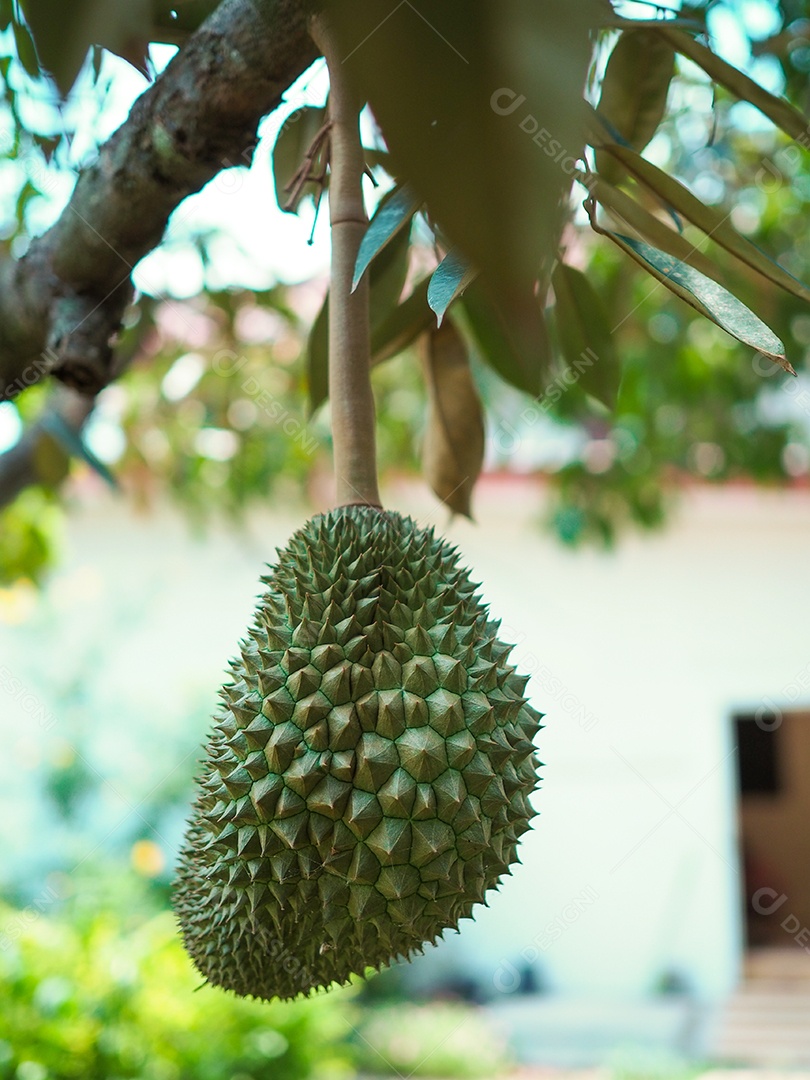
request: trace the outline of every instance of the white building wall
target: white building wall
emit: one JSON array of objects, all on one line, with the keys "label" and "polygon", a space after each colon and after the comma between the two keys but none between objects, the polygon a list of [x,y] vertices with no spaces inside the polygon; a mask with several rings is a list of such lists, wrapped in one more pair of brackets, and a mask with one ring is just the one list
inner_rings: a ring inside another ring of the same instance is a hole
[{"label": "white building wall", "polygon": [[614,554],[566,553],[527,526],[533,502],[517,484],[493,490],[479,505],[480,528],[461,523],[451,529],[486,586],[488,599],[521,641],[516,653],[526,670],[536,665],[540,677],[533,680],[533,702],[549,714],[539,742],[546,781],[535,802],[542,815],[524,843],[523,866],[474,927],[448,942],[447,955],[494,973],[494,982],[509,986],[510,963],[536,958],[552,988],[572,992],[609,991],[631,995],[651,990],[667,972],[679,972],[703,998],[724,996],[737,978],[742,935],[736,838],[734,765],[729,717],[733,708],[757,707],[765,696],[778,700],[810,663],[810,581],[803,569],[810,554],[810,501],[806,495],[777,495],[741,489],[708,489],[686,495],[674,527],[653,537],[625,540]]},{"label": "white building wall", "polygon": [[[478,524],[450,522],[421,488],[408,486],[389,493],[388,503],[437,524],[458,544],[508,638],[517,642],[514,657],[523,671],[533,671],[532,700],[548,716],[539,740],[545,782],[535,801],[541,816],[522,844],[522,864],[476,919],[413,967],[417,979],[457,969],[504,993],[515,988],[515,966],[530,958],[549,987],[562,992],[636,996],[652,991],[665,973],[677,972],[705,999],[723,997],[735,982],[742,950],[730,712],[755,707],[765,698],[786,702],[810,660],[810,574],[810,499],[806,493],[766,493],[740,487],[687,492],[667,532],[622,541],[615,553],[568,552],[537,527],[542,493],[528,481],[488,479],[475,501]],[[252,521],[247,537],[216,529],[201,543],[173,513],[135,517],[125,505],[100,497],[71,518],[67,557],[36,616],[42,670],[69,674],[86,642],[103,638],[91,690],[94,738],[109,745],[111,762],[120,736],[116,708],[123,698],[145,718],[181,713],[214,691],[251,611],[262,565],[305,516],[291,509]],[[31,673],[31,628],[0,625],[0,657],[7,670]],[[13,748],[27,720],[18,702],[0,688],[0,736]],[[22,848],[25,832],[2,825],[0,842]],[[127,810],[111,796],[110,817]],[[20,780],[12,768],[6,797]],[[58,723],[43,738],[58,738]]]}]

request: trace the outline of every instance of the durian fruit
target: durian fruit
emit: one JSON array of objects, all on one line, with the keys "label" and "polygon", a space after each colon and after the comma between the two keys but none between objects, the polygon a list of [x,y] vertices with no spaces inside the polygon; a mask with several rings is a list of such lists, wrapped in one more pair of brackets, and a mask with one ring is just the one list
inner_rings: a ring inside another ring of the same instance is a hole
[{"label": "durian fruit", "polygon": [[245,996],[291,998],[411,954],[468,915],[516,860],[516,844],[534,814],[528,799],[537,781],[533,741],[541,718],[523,697],[526,681],[507,663],[511,646],[503,644],[454,548],[397,513],[354,504],[314,518],[294,535],[265,582],[267,588],[225,687],[182,855],[174,902],[187,949],[205,980]]}]

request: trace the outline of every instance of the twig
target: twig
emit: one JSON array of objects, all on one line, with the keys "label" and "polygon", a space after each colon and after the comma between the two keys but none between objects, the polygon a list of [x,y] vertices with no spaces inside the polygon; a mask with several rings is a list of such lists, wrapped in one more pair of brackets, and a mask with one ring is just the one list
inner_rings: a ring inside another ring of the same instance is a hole
[{"label": "twig", "polygon": [[[327,164],[329,156],[329,133],[331,126],[331,121],[327,120],[316,134],[301,164],[287,185],[283,189],[290,194],[283,209],[289,211],[294,209],[300,197],[302,189],[309,182],[315,183],[320,188],[318,202],[324,186],[327,173]],[[323,152],[322,163],[318,172],[313,172],[317,157]]]}]

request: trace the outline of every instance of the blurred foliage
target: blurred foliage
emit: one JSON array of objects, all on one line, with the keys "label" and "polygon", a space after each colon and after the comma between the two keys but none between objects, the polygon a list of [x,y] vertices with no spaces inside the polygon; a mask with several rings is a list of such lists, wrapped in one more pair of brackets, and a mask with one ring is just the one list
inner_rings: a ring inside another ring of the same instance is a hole
[{"label": "blurred foliage", "polygon": [[99,903],[98,882],[83,880],[76,884],[91,890],[83,897],[78,895],[54,916],[60,884],[45,887],[23,911],[0,906],[0,1079],[5,1080],[109,1080],[114,1077],[150,1080],[263,1080],[302,1080],[347,1076],[351,1072],[352,1052],[346,1037],[354,1014],[351,988],[283,1005],[249,1001],[203,986],[185,954],[169,912],[144,913],[133,878],[120,875],[134,893],[113,909]]},{"label": "blurred foliage", "polygon": [[365,1074],[428,1077],[456,1077],[465,1080],[496,1076],[505,1070],[510,1060],[506,1048],[482,1012],[462,1004],[435,1002],[418,1006],[401,1002],[395,1005],[374,1007],[364,1018],[360,1038],[357,1042],[358,1065]]},{"label": "blurred foliage", "polygon": [[[436,1002],[416,1006],[401,1000],[376,1005],[373,990],[377,979],[286,1003],[255,1002],[202,985],[179,940],[164,886],[144,879],[145,866],[129,871],[118,863],[84,864],[70,874],[52,873],[23,906],[0,905],[0,1080],[224,1080],[334,1080],[355,1075],[438,1076],[468,1080],[498,1076],[511,1065],[507,1049],[479,1009],[458,1003]],[[372,1004],[360,1004],[357,990],[367,992]]]},{"label": "blurred foliage", "polygon": [[174,855],[183,833],[200,751],[200,735],[209,725],[212,698],[220,676],[215,664],[206,676],[184,677],[176,693],[162,692],[160,679],[142,693],[121,693],[120,684],[104,677],[116,668],[126,679],[135,649],[159,650],[144,633],[162,588],[162,581],[140,582],[135,590],[105,580],[87,565],[62,578],[62,600],[52,594],[36,599],[22,585],[5,591],[2,617],[13,626],[14,648],[0,664],[3,707],[0,711],[0,738],[20,756],[25,768],[5,771],[3,795],[16,812],[0,817],[0,848],[4,854],[2,885],[10,902],[23,904],[43,877],[53,872],[69,872],[93,858],[113,858],[125,865],[129,862],[163,890],[169,887]]},{"label": "blurred foliage", "polygon": [[[269,495],[300,497],[313,474],[331,469],[331,435],[326,408],[309,420],[305,412],[305,378],[300,361],[306,322],[288,305],[296,300],[295,290],[278,288],[267,292],[209,292],[202,302],[157,304],[152,315],[139,314],[139,323],[148,318],[148,329],[138,326],[145,343],[136,363],[122,380],[103,394],[94,423],[120,429],[125,436],[124,450],[115,467],[132,494],[144,504],[168,490],[199,520],[214,511],[236,516]],[[380,468],[412,468],[417,458],[414,418],[418,416],[424,396],[415,357],[406,354],[374,372],[380,412],[386,419],[379,437]]]},{"label": "blurred foliage", "polygon": [[37,485],[26,490],[11,504],[3,510],[0,516],[0,585],[10,584],[22,578],[27,578],[37,581],[51,568],[58,554],[58,541],[61,533],[62,515],[53,493],[44,487]]},{"label": "blurred foliage", "polygon": [[[804,301],[770,286],[690,224],[680,221],[684,239],[706,253],[728,287],[773,327],[800,377],[792,379],[708,322],[591,231],[581,210],[563,234],[562,256],[569,267],[567,300],[546,312],[551,335],[551,358],[541,399],[516,392],[522,376],[512,362],[510,328],[499,324],[475,283],[448,315],[465,336],[476,386],[487,412],[487,468],[543,473],[550,491],[548,522],[563,542],[611,544],[623,529],[660,526],[683,483],[745,480],[768,484],[806,484],[810,469],[810,314]],[[207,287],[194,301],[143,296],[131,313],[121,349],[134,360],[126,374],[104,393],[84,435],[88,444],[117,474],[126,493],[145,507],[169,493],[199,523],[215,509],[238,519],[250,506],[303,493],[330,469],[328,405],[307,418],[309,335],[323,291],[322,283],[255,291]],[[808,139],[791,143],[749,106],[711,82],[691,61],[678,57],[665,112],[647,154],[712,207],[722,208],[736,228],[799,278],[810,276]],[[63,106],[49,81],[27,75],[20,40],[8,31],[0,37],[4,105],[1,112],[9,190],[0,227],[8,250],[20,255],[54,206],[38,193],[67,195],[77,167],[92,154],[93,136],[70,140],[79,116],[71,103],[83,96],[85,129],[95,133],[116,68],[109,58],[81,73]],[[810,23],[801,4],[786,0],[769,4],[771,30],[749,31],[743,6],[721,4],[684,6],[681,13],[722,29],[733,19],[750,73],[803,107],[809,105]],[[415,471],[425,430],[427,397],[415,348],[375,367],[381,471]],[[53,497],[43,487],[0,514],[0,580],[39,579],[50,565],[58,517]],[[438,260],[427,219],[416,215],[406,296]],[[624,192],[671,228],[674,218],[646,189],[617,170]],[[612,358],[610,371],[576,363],[576,354],[595,332]],[[616,33],[603,34],[589,82],[594,100]],[[15,402],[24,423],[38,414],[46,392],[35,386]],[[304,123],[282,127],[281,152],[301,154]],[[604,109],[618,122],[634,98],[618,83]],[[583,271],[605,310],[591,327],[583,316],[589,294],[577,271]],[[185,237],[196,247],[205,280],[210,276],[210,235]],[[651,73],[659,113],[669,62]],[[650,117],[636,116],[633,138],[639,147],[651,134]],[[72,461],[72,484],[93,482],[87,462]],[[386,157],[377,150],[373,170],[387,188]],[[639,16],[638,5],[616,4],[619,13]],[[575,183],[575,203],[588,193]]]},{"label": "blurred foliage", "polygon": [[[313,418],[307,419],[304,374],[300,360],[307,323],[288,306],[289,291],[279,288],[265,292],[210,292],[198,300],[143,303],[134,310],[122,347],[129,347],[128,336],[139,339],[137,359],[123,378],[103,392],[84,436],[89,446],[111,465],[127,495],[144,509],[169,493],[199,525],[212,515],[225,515],[236,521],[251,507],[273,499],[305,499],[309,482],[331,468],[331,439],[327,405]],[[417,357],[410,351],[380,366],[373,374],[381,422],[377,446],[381,470],[411,471],[418,463],[421,418],[425,396]],[[31,515],[26,508],[54,502],[53,495],[36,486],[0,514],[0,581],[12,582],[21,575],[37,581],[49,567],[50,545],[59,516],[54,505],[51,517]],[[42,408],[43,388],[34,386],[14,403],[24,418]],[[86,478],[93,472],[84,462],[72,461],[73,479]],[[40,545],[42,559],[26,558],[24,543]],[[12,541],[21,551],[21,558],[13,559]]]}]

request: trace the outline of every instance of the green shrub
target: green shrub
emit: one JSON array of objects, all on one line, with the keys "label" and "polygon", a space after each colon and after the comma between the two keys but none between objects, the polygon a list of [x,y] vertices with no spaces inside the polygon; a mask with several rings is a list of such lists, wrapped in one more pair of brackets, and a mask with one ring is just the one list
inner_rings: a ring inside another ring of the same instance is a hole
[{"label": "green shrub", "polygon": [[164,912],[126,926],[122,918],[107,911],[51,918],[30,908],[23,912],[0,907],[0,1080],[264,1080],[302,1080],[344,1076],[351,1071],[351,1049],[347,1039],[353,1019],[352,990],[340,990],[308,1000],[269,1005],[243,999],[203,986],[183,951],[172,916]]},{"label": "green shrub", "polygon": [[401,1004],[374,1008],[363,1016],[358,1031],[358,1055],[362,1072],[374,1075],[397,1075],[401,1077],[449,1077],[471,1080],[482,1077],[492,1078],[504,1070],[508,1062],[506,1048],[481,1011],[471,1006],[439,1002],[422,1005]]}]

